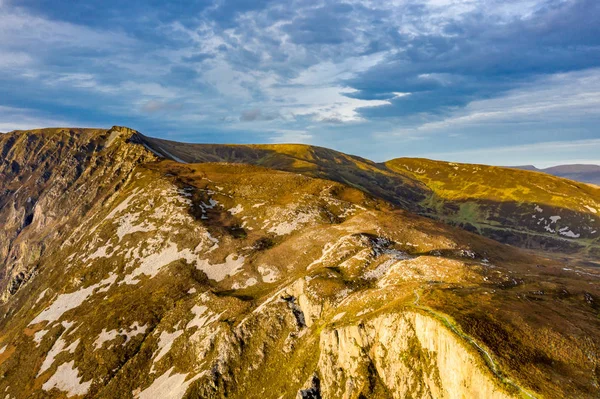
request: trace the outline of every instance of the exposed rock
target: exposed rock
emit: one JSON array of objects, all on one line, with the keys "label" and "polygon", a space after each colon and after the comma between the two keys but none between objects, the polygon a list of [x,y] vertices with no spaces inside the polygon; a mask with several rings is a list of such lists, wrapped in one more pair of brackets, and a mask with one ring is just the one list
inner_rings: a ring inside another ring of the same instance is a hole
[{"label": "exposed rock", "polygon": [[[109,130],[51,129],[0,135],[0,260],[4,303],[0,304],[0,392],[14,399],[75,397],[111,399],[165,397],[178,399],[385,398],[419,398],[598,397],[599,332],[597,271],[579,266],[581,259],[541,257],[397,208],[421,211],[428,192],[423,185],[380,164],[325,149],[303,146],[188,146],[148,138],[129,128],[115,127]],[[567,232],[560,223],[570,218],[566,212],[547,215],[555,232]],[[438,209],[463,215],[472,208],[449,201]],[[538,218],[550,207],[528,204]]]}]

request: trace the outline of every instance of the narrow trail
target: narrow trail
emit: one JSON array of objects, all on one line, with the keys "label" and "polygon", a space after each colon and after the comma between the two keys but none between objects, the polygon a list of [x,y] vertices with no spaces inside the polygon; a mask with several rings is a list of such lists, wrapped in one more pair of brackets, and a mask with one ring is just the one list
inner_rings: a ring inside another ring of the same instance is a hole
[{"label": "narrow trail", "polygon": [[477,343],[475,339],[465,333],[458,327],[445,315],[436,311],[429,307],[420,304],[420,295],[417,289],[414,290],[415,297],[414,306],[430,314],[439,320],[440,320],[453,332],[476,349],[483,357],[487,365],[494,375],[504,383],[516,389],[523,396],[533,399],[537,399],[538,398],[507,377],[500,371],[499,367],[489,352],[478,343]]}]

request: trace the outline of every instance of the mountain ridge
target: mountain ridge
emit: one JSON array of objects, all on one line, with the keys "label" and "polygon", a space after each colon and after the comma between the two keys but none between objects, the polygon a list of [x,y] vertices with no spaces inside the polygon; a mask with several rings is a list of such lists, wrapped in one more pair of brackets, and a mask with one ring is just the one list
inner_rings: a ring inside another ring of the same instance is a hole
[{"label": "mountain ridge", "polygon": [[[182,143],[148,137],[132,129],[116,126],[110,131],[119,131],[126,139],[141,145],[156,156],[183,162],[227,162],[252,164],[336,181],[354,187],[390,202],[403,209],[440,220],[501,241],[528,248],[543,248],[572,253],[578,252],[600,254],[600,245],[598,241],[600,222],[595,216],[600,210],[600,190],[592,186],[536,173],[537,186],[554,187],[548,191],[528,182],[530,175],[522,175],[514,169],[483,165],[451,163],[414,158],[398,158],[382,163],[324,148],[300,144],[266,144],[262,145],[196,144]],[[495,187],[487,187],[484,180],[471,188],[481,193],[491,193],[487,196],[441,198],[435,191],[446,182],[437,182],[434,176],[429,176],[424,181],[422,176],[403,167],[399,168],[393,166],[401,163],[417,164],[421,163],[429,165],[427,169],[439,174],[434,165],[444,165],[447,177],[449,168],[468,168],[470,175],[465,177],[469,182],[478,168],[489,176],[503,174],[512,182],[510,188],[505,181],[494,178]],[[106,135],[109,130],[90,129],[86,134]],[[509,195],[498,192],[499,187]],[[540,208],[544,211],[536,218]],[[515,217],[519,212],[523,216]]]},{"label": "mountain ridge", "polygon": [[[249,158],[260,165],[236,162],[181,163],[158,156],[139,132],[116,126],[91,136],[68,130],[26,134],[12,141],[1,137],[0,222],[11,221],[1,242],[8,243],[7,255],[1,259],[3,286],[9,287],[0,306],[0,387],[11,399],[80,397],[89,398],[298,398],[325,397],[393,399],[404,397],[589,397],[598,395],[598,363],[600,342],[599,291],[594,281],[600,277],[596,269],[581,267],[574,257],[522,250],[414,213],[369,192],[316,174],[355,180],[358,186],[375,174],[382,182],[416,181],[411,176],[397,178],[342,156],[324,159],[325,152],[310,153],[312,165],[295,165],[273,153],[200,151],[198,156],[217,155],[238,161]],[[436,186],[418,181],[412,185],[434,196]],[[349,170],[335,173],[326,169],[338,161]],[[165,150],[179,157],[177,148]]]},{"label": "mountain ridge", "polygon": [[[378,163],[320,147],[313,147],[306,145],[245,145],[185,144],[159,139],[146,138],[150,144],[167,151],[166,157],[192,162],[213,161],[251,163],[328,179],[348,184],[393,203],[402,208],[456,225],[501,241],[524,247],[552,249],[567,252],[593,252],[593,257],[599,256],[600,250],[598,241],[599,221],[595,216],[600,209],[600,191],[588,185],[542,174],[535,175],[540,184],[555,187],[558,195],[528,185],[528,191],[536,191],[545,198],[545,202],[533,203],[530,197],[515,195],[506,204],[504,197],[482,198],[467,201],[463,200],[458,201],[441,199],[435,193],[436,186],[443,183],[428,184],[417,175],[403,168],[393,168],[394,164],[406,161],[412,163],[426,162],[430,165],[457,165],[471,169],[480,168],[502,174],[517,175],[525,181],[529,175],[523,175],[510,168],[471,164],[462,164],[411,158],[398,158],[382,163]],[[538,205],[548,205],[547,209],[534,222],[531,217],[540,209]],[[512,178],[513,186],[505,188],[514,191],[520,185],[519,178]],[[552,220],[557,216],[562,219],[561,226],[556,229]],[[568,192],[572,200],[561,200],[561,191]],[[514,208],[519,208],[523,216],[514,219]],[[498,222],[488,223],[490,211]],[[506,184],[495,178],[494,183],[501,187]],[[473,207],[479,208],[480,215],[473,215]],[[578,242],[567,238],[586,237]],[[303,150],[294,152],[295,147]],[[429,182],[436,182],[434,177]],[[511,220],[505,215],[511,215]]]},{"label": "mountain ridge", "polygon": [[532,165],[518,166],[511,167],[511,168],[531,170],[573,180],[592,184],[596,185],[600,185],[600,165],[590,164],[566,164],[564,165],[558,165],[551,167],[539,169]]}]

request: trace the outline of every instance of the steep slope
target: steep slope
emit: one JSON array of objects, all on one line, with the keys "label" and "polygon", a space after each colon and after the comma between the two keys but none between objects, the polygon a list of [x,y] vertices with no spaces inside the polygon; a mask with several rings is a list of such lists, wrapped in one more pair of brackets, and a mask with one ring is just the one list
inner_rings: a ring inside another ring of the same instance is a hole
[{"label": "steep slope", "polygon": [[95,205],[104,201],[120,187],[130,175],[131,170],[138,164],[155,158],[153,154],[141,146],[119,145],[131,139],[135,132],[126,128],[116,127],[110,130],[90,129],[44,129],[24,132],[18,131],[0,135],[0,226],[0,263],[3,277],[0,281],[0,288],[3,299],[14,292],[35,273],[40,264],[40,260],[46,249],[60,244],[80,223],[82,219]]},{"label": "steep slope", "polygon": [[[91,203],[87,212],[69,222],[80,227],[59,235],[39,256],[37,270],[0,308],[0,390],[10,398],[264,398],[539,397],[592,397],[600,395],[598,365],[600,337],[598,273],[536,256],[398,209],[393,205],[338,182],[255,166],[217,163],[183,164],[155,158],[135,132],[117,128],[91,135],[101,143],[87,157],[98,160],[95,170],[110,170],[120,160],[104,154],[135,154],[131,165],[123,163],[117,180],[87,179],[91,192],[101,192],[103,201]],[[11,202],[20,193],[12,191],[3,197]],[[48,185],[62,176],[51,174]]]},{"label": "steep slope", "polygon": [[421,181],[431,189],[429,197],[421,203],[427,215],[501,241],[522,247],[547,249],[568,252],[584,251],[591,259],[600,259],[600,189],[589,185],[534,172],[481,165],[451,163],[422,159],[400,158],[385,163],[388,168]]}]

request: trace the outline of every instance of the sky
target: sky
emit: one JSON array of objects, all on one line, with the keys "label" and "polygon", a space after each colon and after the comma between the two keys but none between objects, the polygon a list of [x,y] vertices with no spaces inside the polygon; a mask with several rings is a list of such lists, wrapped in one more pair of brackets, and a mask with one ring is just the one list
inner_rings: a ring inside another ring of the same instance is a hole
[{"label": "sky", "polygon": [[323,146],[379,161],[405,156],[500,165],[534,164],[539,167],[568,163],[600,163],[600,0],[219,0],[215,1],[101,0],[74,1],[48,0],[0,0],[0,131],[56,126],[103,127],[125,125],[151,136],[186,142],[227,143],[302,143]]}]

